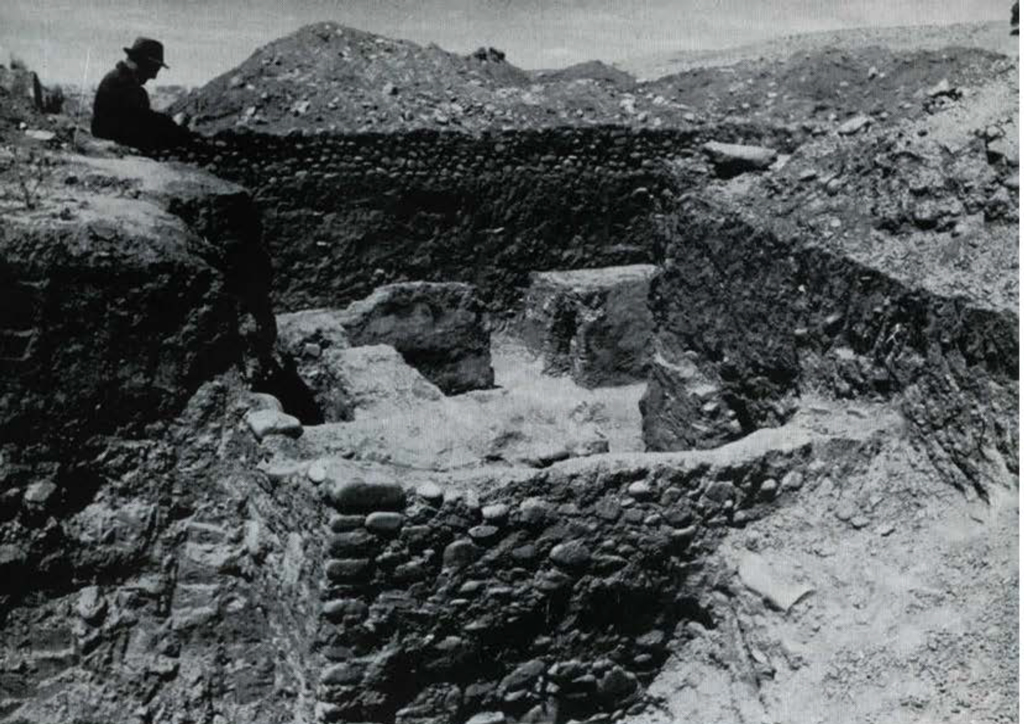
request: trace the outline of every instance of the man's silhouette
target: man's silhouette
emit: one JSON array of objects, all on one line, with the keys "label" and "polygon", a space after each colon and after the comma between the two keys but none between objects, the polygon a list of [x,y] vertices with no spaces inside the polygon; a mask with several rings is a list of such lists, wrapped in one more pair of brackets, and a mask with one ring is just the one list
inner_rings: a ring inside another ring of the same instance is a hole
[{"label": "man's silhouette", "polygon": [[107,74],[100,83],[94,102],[91,130],[95,137],[108,139],[143,150],[163,149],[185,144],[192,135],[167,116],[151,110],[148,95],[143,86],[149,79],[155,79],[161,67],[166,68],[163,45],[156,40],[139,37],[130,48],[123,48],[128,57]]}]

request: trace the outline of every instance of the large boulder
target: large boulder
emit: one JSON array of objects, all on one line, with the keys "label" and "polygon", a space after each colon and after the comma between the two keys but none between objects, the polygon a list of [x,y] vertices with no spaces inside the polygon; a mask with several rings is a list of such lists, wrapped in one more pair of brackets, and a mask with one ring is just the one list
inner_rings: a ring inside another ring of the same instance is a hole
[{"label": "large boulder", "polygon": [[375,290],[369,297],[351,304],[345,311],[343,322],[353,346],[383,344],[395,347],[407,362],[448,395],[493,386],[494,376],[490,361],[490,337],[485,308],[472,285],[460,283],[409,282],[386,285]]},{"label": "large boulder", "polygon": [[85,437],[139,427],[175,413],[206,378],[232,366],[253,361],[268,352],[275,333],[268,302],[269,264],[260,244],[259,225],[248,192],[238,186],[182,166],[163,165],[143,158],[105,159],[64,156],[51,161],[57,172],[37,190],[35,208],[8,201],[0,231],[0,378],[0,439],[15,444],[31,444],[71,449]]},{"label": "large boulder", "polygon": [[[320,360],[324,352],[333,348],[385,345],[394,347],[408,363],[447,395],[494,386],[494,373],[491,367],[490,338],[485,309],[472,285],[460,283],[410,282],[387,285],[342,310],[318,309],[280,315],[277,319],[281,338],[279,348],[296,362],[299,374],[329,408],[341,409],[325,396],[338,381]],[[325,411],[325,419],[348,420],[348,414],[331,414]]]},{"label": "large boulder", "polygon": [[525,344],[544,358],[546,372],[569,373],[576,382],[587,387],[632,383],[645,378],[649,360],[653,323],[647,300],[650,281],[657,271],[655,266],[642,264],[616,267],[533,273],[526,295],[520,328]]}]

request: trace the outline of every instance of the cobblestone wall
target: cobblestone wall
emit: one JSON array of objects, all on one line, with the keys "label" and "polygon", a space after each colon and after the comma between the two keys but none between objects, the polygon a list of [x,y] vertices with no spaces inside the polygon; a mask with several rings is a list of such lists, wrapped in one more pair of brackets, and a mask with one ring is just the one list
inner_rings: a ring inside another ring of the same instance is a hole
[{"label": "cobblestone wall", "polygon": [[410,491],[397,483],[367,482],[355,476],[339,476],[324,489],[332,512],[325,534],[328,559],[323,567],[323,667],[318,692],[321,721],[473,722],[607,720],[646,703],[644,689],[664,663],[668,643],[692,621],[714,626],[697,601],[708,586],[700,577],[702,557],[726,526],[743,523],[770,503],[786,486],[798,488],[811,452],[810,445],[754,457],[739,455],[727,463],[685,457],[613,459],[554,468],[484,494],[447,492],[429,483]]},{"label": "cobblestone wall", "polygon": [[663,239],[659,218],[663,206],[673,201],[679,189],[669,169],[688,158],[707,139],[767,144],[784,151],[795,146],[799,133],[791,129],[736,124],[689,130],[637,130],[619,127],[551,128],[532,131],[496,131],[477,136],[451,132],[417,131],[400,134],[337,134],[273,136],[249,132],[223,133],[193,148],[181,157],[252,189],[259,204],[275,271],[274,299],[277,312],[322,306],[342,306],[384,283],[409,280],[464,281],[478,285],[494,309],[509,309],[532,271],[654,262]]}]

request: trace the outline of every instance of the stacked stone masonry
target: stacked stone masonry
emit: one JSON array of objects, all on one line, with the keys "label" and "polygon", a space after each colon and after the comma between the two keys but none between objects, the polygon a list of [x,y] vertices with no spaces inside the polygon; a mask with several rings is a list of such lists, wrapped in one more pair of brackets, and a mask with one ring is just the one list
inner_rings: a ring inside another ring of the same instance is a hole
[{"label": "stacked stone masonry", "polygon": [[325,529],[327,560],[323,568],[322,649],[324,663],[318,690],[318,718],[326,722],[401,722],[407,724],[478,722],[573,721],[606,722],[646,706],[645,689],[667,658],[669,644],[692,621],[714,626],[697,602],[706,583],[699,582],[702,557],[726,526],[741,524],[770,505],[783,486],[797,487],[812,453],[809,445],[723,466],[697,460],[659,465],[650,461],[545,471],[485,494],[447,492],[428,482],[408,491],[399,484],[371,483],[356,479],[326,481],[324,491],[333,512]]},{"label": "stacked stone masonry", "polygon": [[275,273],[274,309],[279,312],[320,307],[338,307],[366,295],[383,283],[412,280],[461,281],[477,284],[492,309],[511,309],[531,271],[655,262],[662,242],[659,217],[663,205],[676,197],[673,165],[699,154],[699,146],[710,138],[767,145],[788,153],[800,143],[802,130],[786,127],[766,127],[736,123],[696,129],[637,130],[610,126],[490,132],[475,136],[456,132],[415,131],[391,134],[329,134],[276,136],[241,130],[207,139],[178,156],[253,190],[260,206]]}]

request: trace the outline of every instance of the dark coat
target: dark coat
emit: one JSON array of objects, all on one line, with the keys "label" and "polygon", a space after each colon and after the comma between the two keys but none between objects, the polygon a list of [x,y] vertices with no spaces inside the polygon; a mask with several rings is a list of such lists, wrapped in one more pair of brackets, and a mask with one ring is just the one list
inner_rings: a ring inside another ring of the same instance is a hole
[{"label": "dark coat", "polygon": [[191,135],[187,130],[177,125],[168,116],[151,110],[148,94],[129,67],[123,62],[119,62],[116,67],[103,78],[95,96],[91,129],[93,136],[111,140],[140,149],[149,150],[173,147],[187,142]]}]

